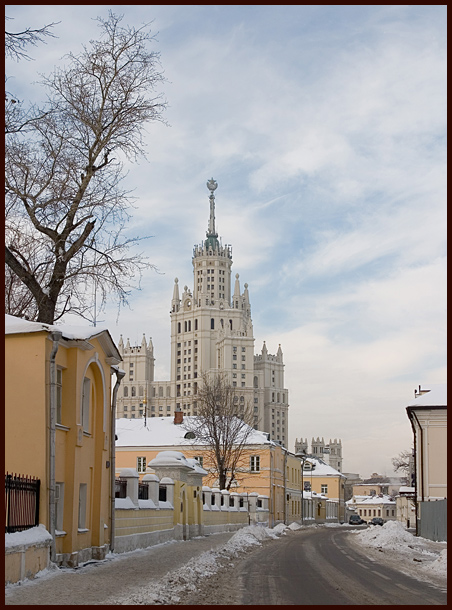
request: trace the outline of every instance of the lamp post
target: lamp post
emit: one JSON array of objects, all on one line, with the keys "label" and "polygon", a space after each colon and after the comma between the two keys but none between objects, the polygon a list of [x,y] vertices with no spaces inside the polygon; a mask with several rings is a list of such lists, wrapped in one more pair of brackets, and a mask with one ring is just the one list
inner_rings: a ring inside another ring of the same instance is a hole
[{"label": "lamp post", "polygon": [[296,456],[300,458],[301,462],[301,520],[302,526],[304,523],[304,465],[307,458],[307,457],[304,452],[302,453],[297,453]]}]

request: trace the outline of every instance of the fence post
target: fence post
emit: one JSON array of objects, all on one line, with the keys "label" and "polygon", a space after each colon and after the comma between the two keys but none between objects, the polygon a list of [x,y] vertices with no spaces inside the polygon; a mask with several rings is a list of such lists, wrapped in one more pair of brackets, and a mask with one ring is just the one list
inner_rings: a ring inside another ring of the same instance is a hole
[{"label": "fence post", "polygon": [[127,495],[132,501],[135,506],[138,507],[138,487],[139,477],[138,473],[136,469],[130,468],[125,468],[120,471],[120,478],[127,479]]}]

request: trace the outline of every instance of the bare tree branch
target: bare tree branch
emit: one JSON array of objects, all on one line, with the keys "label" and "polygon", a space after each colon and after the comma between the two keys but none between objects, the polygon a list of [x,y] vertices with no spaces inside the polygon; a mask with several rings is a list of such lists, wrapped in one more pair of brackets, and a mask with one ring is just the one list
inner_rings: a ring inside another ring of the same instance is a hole
[{"label": "bare tree branch", "polygon": [[121,25],[122,18],[111,13],[107,20],[98,19],[101,35],[77,56],[69,54],[67,68],[58,68],[41,82],[49,91],[47,107],[40,109],[6,102],[9,127],[6,139],[6,236],[17,236],[27,225],[27,238],[13,248],[7,243],[8,252],[6,262],[10,270],[25,286],[27,295],[34,295],[37,320],[51,323],[68,311],[85,317],[92,308],[94,291],[99,292],[101,308],[110,296],[125,304],[132,289],[138,287],[142,271],[153,267],[142,254],[131,253],[139,239],[123,236],[132,205],[131,195],[120,186],[125,174],[121,158],[133,159],[144,154],[143,132],[148,122],[161,121],[166,102],[153,92],[164,80],[157,53],[148,48],[153,39],[146,25],[138,29]]},{"label": "bare tree branch", "polygon": [[201,444],[206,447],[205,451],[206,459],[203,463],[204,467],[218,478],[220,489],[229,489],[234,482],[238,482],[240,471],[244,469],[248,452],[247,448],[250,437],[254,430],[252,426],[253,416],[251,405],[245,403],[244,397],[239,397],[236,389],[231,386],[226,376],[220,373],[207,374],[203,373],[200,380],[200,387],[197,393],[197,416],[189,419],[185,419],[183,424],[186,429],[194,434],[193,444]]}]

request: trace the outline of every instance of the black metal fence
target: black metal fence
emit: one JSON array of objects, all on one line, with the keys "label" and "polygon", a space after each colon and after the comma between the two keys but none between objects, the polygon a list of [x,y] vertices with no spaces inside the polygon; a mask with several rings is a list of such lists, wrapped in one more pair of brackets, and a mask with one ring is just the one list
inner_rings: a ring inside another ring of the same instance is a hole
[{"label": "black metal fence", "polygon": [[138,499],[145,500],[149,499],[149,488],[147,484],[145,483],[139,483],[138,492]]},{"label": "black metal fence", "polygon": [[115,498],[126,498],[127,496],[127,480],[125,479],[115,479]]},{"label": "black metal fence", "polygon": [[6,473],[5,478],[5,533],[11,533],[25,530],[39,525],[39,508],[40,486],[40,479],[23,475],[19,475]]}]

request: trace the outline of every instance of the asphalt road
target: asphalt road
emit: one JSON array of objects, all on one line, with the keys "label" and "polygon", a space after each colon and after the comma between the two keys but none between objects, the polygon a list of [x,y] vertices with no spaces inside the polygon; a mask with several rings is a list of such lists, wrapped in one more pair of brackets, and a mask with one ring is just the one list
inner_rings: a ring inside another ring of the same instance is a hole
[{"label": "asphalt road", "polygon": [[243,559],[235,569],[236,581],[235,587],[236,598],[232,603],[239,605],[447,605],[445,590],[407,576],[380,563],[357,551],[347,540],[347,532],[338,528],[323,528],[309,531],[297,532],[273,544],[266,545]]}]

